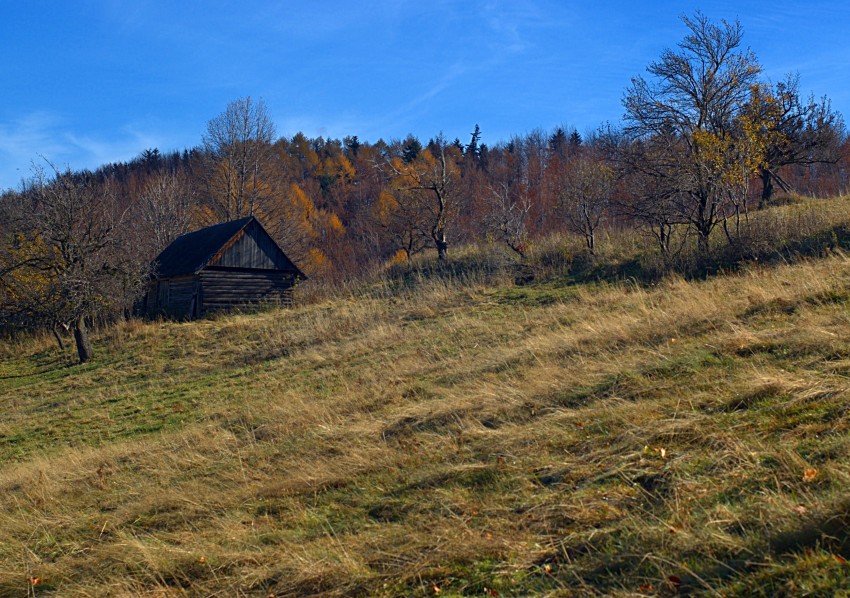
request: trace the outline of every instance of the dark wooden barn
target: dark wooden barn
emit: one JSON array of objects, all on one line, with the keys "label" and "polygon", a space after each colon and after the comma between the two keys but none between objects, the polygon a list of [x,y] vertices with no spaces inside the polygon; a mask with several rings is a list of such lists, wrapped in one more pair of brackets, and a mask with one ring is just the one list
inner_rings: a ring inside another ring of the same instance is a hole
[{"label": "dark wooden barn", "polygon": [[291,304],[292,288],[298,280],[306,277],[284,253],[254,216],[219,224],[182,235],[169,245],[154,261],[154,275],[141,305],[142,312],[147,316],[162,315],[179,318],[195,318],[212,311],[226,309],[264,302]]}]

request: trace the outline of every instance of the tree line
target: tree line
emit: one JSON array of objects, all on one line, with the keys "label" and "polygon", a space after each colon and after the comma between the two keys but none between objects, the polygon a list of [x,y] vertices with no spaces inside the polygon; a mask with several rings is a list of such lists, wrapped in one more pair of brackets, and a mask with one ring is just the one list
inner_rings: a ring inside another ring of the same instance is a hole
[{"label": "tree line", "polygon": [[568,126],[549,131],[535,130],[489,146],[477,124],[467,140],[448,140],[441,132],[425,142],[414,136],[370,143],[352,135],[341,140],[305,136],[279,137],[265,102],[247,96],[234,101],[209,122],[197,148],[168,154],[149,148],[129,162],[105,165],[94,172],[78,172],[45,164],[21,188],[0,196],[0,317],[5,325],[54,328],[60,344],[62,329],[73,330],[81,360],[91,357],[85,325],[95,315],[108,318],[125,314],[151,274],[151,259],[180,234],[210,224],[256,214],[291,258],[311,277],[348,278],[388,262],[407,262],[420,253],[433,250],[440,265],[450,260],[454,246],[477,242],[500,243],[522,261],[541,237],[566,231],[582,238],[588,254],[596,253],[601,227],[637,227],[653,237],[659,252],[667,256],[692,239],[700,251],[708,251],[718,236],[731,243],[747,224],[749,211],[769,205],[778,191],[827,196],[847,191],[850,149],[842,118],[826,98],[803,97],[797,74],[772,83],[764,78],[756,55],[744,47],[740,22],[713,22],[700,13],[682,19],[689,32],[676,47],[664,51],[625,91],[623,126],[606,125],[583,135]]}]

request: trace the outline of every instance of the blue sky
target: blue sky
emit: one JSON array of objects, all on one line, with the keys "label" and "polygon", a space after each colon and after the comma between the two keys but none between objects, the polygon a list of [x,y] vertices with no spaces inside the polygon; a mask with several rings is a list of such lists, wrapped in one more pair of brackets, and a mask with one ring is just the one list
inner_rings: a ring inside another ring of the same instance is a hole
[{"label": "blue sky", "polygon": [[16,187],[42,155],[60,167],[93,168],[107,162],[131,159],[145,149],[180,150],[198,145],[207,122],[223,111],[229,101],[248,95],[264,99],[281,136],[359,136],[364,142],[403,137],[412,132],[424,141],[440,132],[467,142],[476,122],[482,128],[482,141],[491,145],[537,128],[549,131],[562,124],[586,132],[605,122],[618,123],[622,115],[621,98],[631,79],[686,34],[679,17],[699,9],[712,19],[740,19],[745,31],[745,43],[755,51],[769,78],[778,79],[788,72],[800,72],[802,91],[830,96],[834,107],[850,119],[850,2],[672,1],[433,0],[427,1],[208,1],[30,0],[5,3],[0,26],[0,189]]}]

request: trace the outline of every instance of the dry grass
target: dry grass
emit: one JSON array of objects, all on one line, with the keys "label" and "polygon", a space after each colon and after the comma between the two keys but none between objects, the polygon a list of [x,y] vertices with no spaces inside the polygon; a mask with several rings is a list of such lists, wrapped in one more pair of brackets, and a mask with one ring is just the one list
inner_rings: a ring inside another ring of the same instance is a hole
[{"label": "dry grass", "polygon": [[625,282],[566,286],[543,282],[521,287],[491,278],[420,279],[400,288],[389,283],[289,310],[227,316],[192,324],[127,322],[98,337],[99,359],[80,367],[42,341],[22,342],[0,360],[0,398],[6,407],[0,431],[0,595],[126,596],[449,595],[779,595],[832,594],[847,590],[850,460],[848,392],[850,369],[850,260],[840,253],[819,260],[743,271],[702,281],[668,278],[652,287]]}]

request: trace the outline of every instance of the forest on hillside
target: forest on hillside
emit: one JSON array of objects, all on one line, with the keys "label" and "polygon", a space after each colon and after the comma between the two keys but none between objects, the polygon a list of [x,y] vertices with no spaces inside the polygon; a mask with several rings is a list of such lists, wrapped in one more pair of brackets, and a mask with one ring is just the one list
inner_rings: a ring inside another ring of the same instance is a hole
[{"label": "forest on hillside", "polygon": [[795,73],[775,82],[767,80],[755,55],[743,46],[743,31],[739,22],[713,22],[699,13],[685,20],[689,35],[647,67],[646,76],[636,76],[624,93],[622,125],[606,125],[583,135],[572,127],[531,131],[491,145],[474,122],[468,138],[449,140],[440,131],[427,141],[413,136],[369,142],[353,136],[342,139],[279,137],[265,102],[248,96],[235,100],[209,122],[198,146],[178,153],[146,148],[133,160],[83,172],[46,163],[20,188],[0,196],[0,318],[6,329],[63,326],[85,336],[85,321],[128,311],[150,274],[151,260],[179,234],[207,225],[255,214],[290,257],[313,279],[352,280],[387,263],[406,263],[419,253],[432,252],[441,265],[451,260],[453,248],[472,243],[496,243],[521,262],[534,252],[535,243],[556,233],[578,236],[590,257],[597,251],[601,230],[633,228],[646,232],[664,259],[689,246],[702,253],[720,244],[735,244],[752,213],[791,193],[824,198],[846,193],[850,175],[850,145],[841,115],[832,109],[829,99],[806,96]]}]

